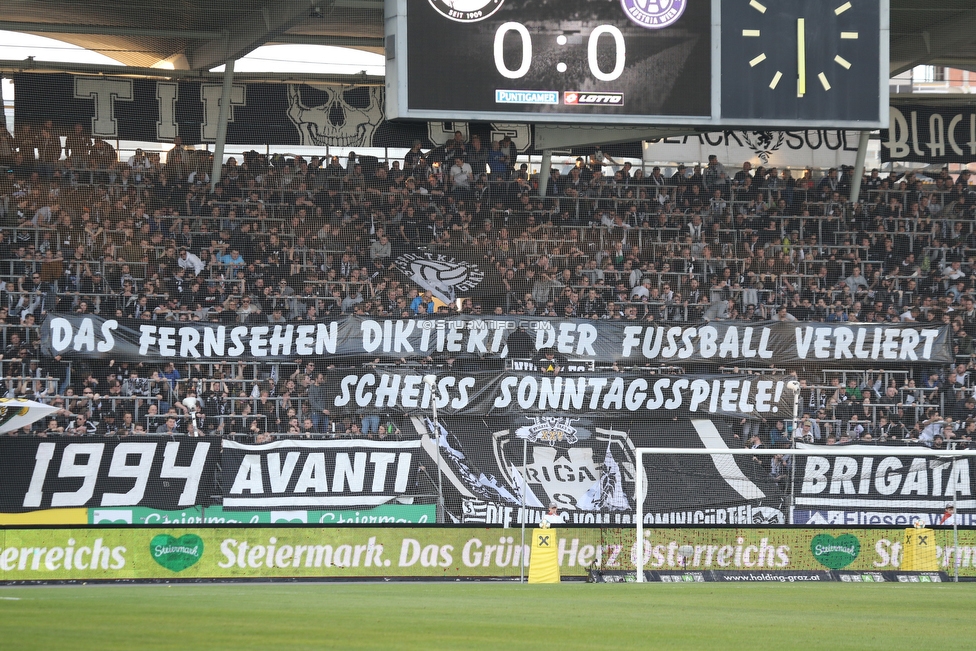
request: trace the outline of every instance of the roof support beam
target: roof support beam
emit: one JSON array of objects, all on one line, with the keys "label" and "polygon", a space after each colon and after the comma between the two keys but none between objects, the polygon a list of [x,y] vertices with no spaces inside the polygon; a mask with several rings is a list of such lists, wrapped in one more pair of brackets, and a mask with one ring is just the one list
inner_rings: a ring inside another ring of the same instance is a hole
[{"label": "roof support beam", "polygon": [[961,47],[976,42],[976,9],[958,13],[946,19],[927,26],[919,33],[892,39],[890,46],[890,76],[894,76],[920,65],[924,65],[945,55],[951,55]]},{"label": "roof support beam", "polygon": [[223,157],[227,134],[227,125],[230,112],[231,92],[233,83],[235,60],[232,59],[226,62],[222,83],[222,92],[220,102],[217,134],[214,151],[214,158],[212,163],[211,184],[211,191],[215,188],[221,177]]},{"label": "roof support beam", "polygon": [[380,11],[384,10],[384,0],[326,0],[326,3],[318,2],[315,4],[324,4],[330,7],[348,9],[371,10],[376,10]]},{"label": "roof support beam", "polygon": [[313,8],[313,0],[276,0],[270,2],[257,11],[249,13],[227,27],[227,36],[223,38],[213,39],[187,51],[186,56],[190,68],[196,70],[209,69],[220,65],[231,59],[240,59],[254,49],[270,41],[309,16]]},{"label": "roof support beam", "polygon": [[274,38],[272,42],[276,44],[291,44],[314,45],[357,48],[363,48],[384,49],[384,39],[380,38],[327,35],[285,33]]},{"label": "roof support beam", "polygon": [[0,21],[0,30],[29,33],[42,34],[46,33],[61,34],[103,35],[165,38],[195,40],[210,40],[222,38],[226,34],[221,30],[213,31],[191,30],[154,29],[97,25],[63,24],[36,22],[8,21]]},{"label": "roof support beam", "polygon": [[[219,72],[181,70],[97,64],[82,64],[58,62],[45,62],[28,60],[0,60],[0,74],[33,73],[47,74],[63,73],[112,76],[127,76],[157,79],[211,82],[222,80],[224,74]],[[384,76],[366,75],[357,73],[353,75],[331,74],[256,72],[254,73],[235,73],[234,78],[236,82],[265,83],[312,83],[354,86],[384,86]]]}]

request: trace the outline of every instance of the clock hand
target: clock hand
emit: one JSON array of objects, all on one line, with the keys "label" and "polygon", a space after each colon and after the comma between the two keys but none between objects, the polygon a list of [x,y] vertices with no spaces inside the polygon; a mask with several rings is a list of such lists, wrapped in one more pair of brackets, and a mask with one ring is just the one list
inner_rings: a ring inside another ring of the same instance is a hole
[{"label": "clock hand", "polygon": [[806,69],[805,46],[805,19],[799,18],[797,21],[797,39],[798,55],[797,64],[798,68],[797,89],[797,97],[803,97],[806,92]]}]

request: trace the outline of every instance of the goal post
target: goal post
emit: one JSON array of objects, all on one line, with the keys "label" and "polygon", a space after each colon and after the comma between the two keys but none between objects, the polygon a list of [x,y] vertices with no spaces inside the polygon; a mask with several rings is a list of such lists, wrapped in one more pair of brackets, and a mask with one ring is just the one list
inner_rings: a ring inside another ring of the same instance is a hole
[{"label": "goal post", "polygon": [[[819,491],[844,493],[860,488],[878,486],[885,489],[893,485],[897,488],[901,478],[893,478],[894,473],[925,473],[924,483],[930,475],[941,485],[946,484],[944,493],[933,491],[939,497],[927,504],[953,505],[959,515],[960,507],[976,511],[976,501],[970,487],[969,459],[976,458],[976,450],[931,449],[926,447],[888,446],[826,446],[802,444],[795,448],[685,448],[639,447],[634,449],[637,470],[634,474],[634,491],[636,534],[633,557],[637,582],[644,582],[644,571],[647,553],[645,547],[645,498],[645,491],[650,491],[645,474],[645,457],[660,456],[673,458],[682,456],[711,457],[715,469],[729,485],[752,486],[751,481],[743,472],[736,457],[791,457],[789,483],[790,498],[788,523],[793,525],[794,487],[801,481]],[[806,475],[797,478],[795,458],[808,458],[812,464],[805,466],[805,472],[814,467],[814,479]],[[898,503],[875,499],[865,499],[863,504],[877,508],[898,508]],[[952,520],[953,534],[953,550],[958,548],[958,516]],[[912,459],[908,468],[897,459]],[[931,464],[930,460],[948,462],[944,464]],[[969,498],[964,502],[958,502],[959,496]],[[958,558],[954,564],[958,573]],[[883,458],[878,464],[873,463],[879,458]]]}]

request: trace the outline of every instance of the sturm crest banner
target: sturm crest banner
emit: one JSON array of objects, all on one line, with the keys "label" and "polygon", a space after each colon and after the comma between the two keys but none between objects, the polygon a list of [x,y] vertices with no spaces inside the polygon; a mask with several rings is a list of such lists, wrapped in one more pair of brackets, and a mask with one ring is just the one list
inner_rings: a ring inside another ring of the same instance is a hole
[{"label": "sturm crest banner", "polygon": [[173,510],[191,506],[212,504],[215,491],[215,475],[220,453],[220,438],[127,438],[123,440],[100,438],[81,441],[72,437],[54,438],[0,438],[0,512],[25,512],[50,508],[144,506]]},{"label": "sturm crest banner", "polygon": [[898,104],[890,107],[890,128],[881,130],[881,156],[883,162],[917,162],[934,164],[957,163],[969,163],[976,159],[976,105],[943,106]]},{"label": "sturm crest banner", "polygon": [[[685,363],[785,365],[808,362],[823,366],[869,365],[873,367],[903,366],[907,363],[947,364],[954,360],[948,326],[794,322],[711,322],[706,325],[496,316],[459,316],[418,319],[379,320],[366,317],[348,317],[328,322],[275,325],[220,325],[202,322],[186,323],[117,319],[66,313],[51,315],[41,326],[42,353],[51,356],[142,361],[251,360],[284,361],[312,355],[418,360],[432,356],[466,358],[531,358],[544,348],[553,347],[568,359],[631,364],[658,363]],[[440,265],[431,273],[428,261],[420,261],[418,274],[432,276],[431,286],[443,279]],[[474,282],[473,272],[467,268],[468,285]]]},{"label": "sturm crest banner", "polygon": [[510,418],[440,419],[440,446],[428,436],[435,429],[428,419],[412,418],[416,430],[424,433],[424,447],[434,456],[440,451],[445,482],[452,490],[446,497],[448,511],[456,521],[514,526],[522,522],[538,523],[550,503],[555,503],[568,523],[633,524],[636,511],[634,480],[639,469],[644,475],[644,493],[636,498],[643,500],[645,524],[730,524],[755,526],[786,523],[783,489],[749,459],[729,460],[719,457],[643,456],[643,468],[637,469],[635,447],[706,447],[720,449],[739,445],[729,424],[722,419],[671,419],[662,415],[657,418],[580,418],[553,416],[521,416]]},{"label": "sturm crest banner", "polygon": [[[378,147],[409,148],[418,139],[425,150],[448,143],[459,130],[466,141],[477,133],[486,144],[508,135],[519,153],[535,153],[533,125],[522,123],[389,121],[384,118],[385,89],[381,87],[305,84],[236,83],[232,86],[227,142],[236,145],[286,145],[347,148]],[[17,98],[14,117],[18,124],[53,120],[57,130],[67,135],[77,122],[95,137],[153,142],[172,142],[178,135],[187,146],[216,142],[221,86],[220,80],[209,83],[60,74],[21,74],[13,75]],[[610,155],[641,158],[639,142],[605,147]]]}]

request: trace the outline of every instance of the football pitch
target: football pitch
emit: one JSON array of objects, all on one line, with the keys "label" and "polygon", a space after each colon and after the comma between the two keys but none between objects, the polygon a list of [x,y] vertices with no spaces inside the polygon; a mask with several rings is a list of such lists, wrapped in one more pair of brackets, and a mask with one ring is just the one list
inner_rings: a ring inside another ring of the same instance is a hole
[{"label": "football pitch", "polygon": [[118,650],[145,649],[447,649],[737,649],[879,649],[910,648],[971,649],[975,630],[971,615],[976,604],[976,584],[645,584],[613,585],[597,584],[528,585],[486,583],[255,584],[129,585],[0,588],[0,647],[7,651],[26,649]]}]

